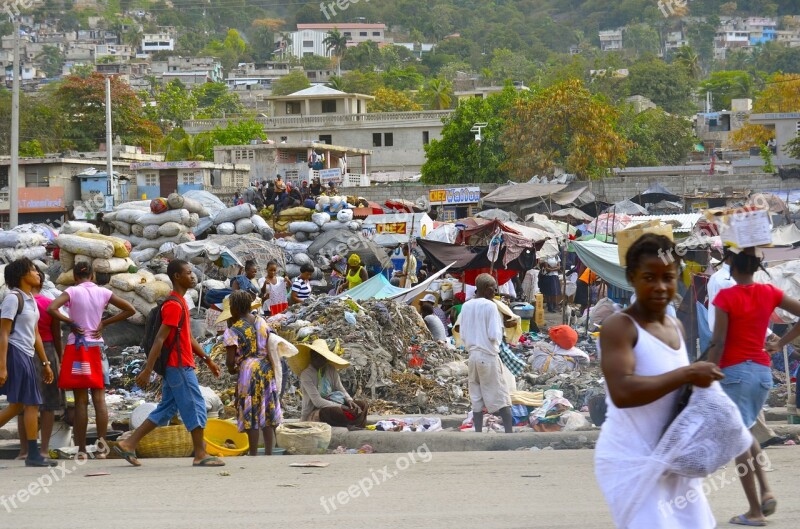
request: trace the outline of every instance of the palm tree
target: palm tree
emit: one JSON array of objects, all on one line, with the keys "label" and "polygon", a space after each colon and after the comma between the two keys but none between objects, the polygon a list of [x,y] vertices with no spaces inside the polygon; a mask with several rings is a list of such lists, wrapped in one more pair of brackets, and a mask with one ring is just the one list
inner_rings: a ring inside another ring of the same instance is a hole
[{"label": "palm tree", "polygon": [[210,133],[200,133],[194,136],[189,135],[183,128],[177,128],[166,137],[162,143],[162,148],[165,152],[165,161],[201,161],[207,159],[208,153],[213,151],[214,140]]},{"label": "palm tree", "polygon": [[445,80],[439,79],[432,79],[428,85],[428,93],[430,100],[430,108],[433,110],[442,110],[450,108],[451,102],[452,85]]},{"label": "palm tree", "polygon": [[338,29],[335,28],[329,32],[323,42],[326,46],[327,51],[337,58],[337,76],[341,76],[341,72],[340,67],[341,59],[347,49],[347,37],[340,33]]},{"label": "palm tree", "polygon": [[330,88],[340,91],[344,92],[345,85],[344,81],[341,77],[337,76],[331,76],[326,84]]},{"label": "palm tree", "polygon": [[689,46],[681,46],[675,53],[675,63],[683,66],[692,79],[698,79],[702,73],[702,68],[700,64],[700,59],[696,52]]}]

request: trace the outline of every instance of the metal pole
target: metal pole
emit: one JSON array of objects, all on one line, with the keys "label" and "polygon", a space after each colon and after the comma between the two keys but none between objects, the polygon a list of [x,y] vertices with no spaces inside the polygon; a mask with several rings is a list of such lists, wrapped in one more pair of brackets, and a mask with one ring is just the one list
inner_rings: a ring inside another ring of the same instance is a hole
[{"label": "metal pole", "polygon": [[107,168],[107,185],[106,196],[112,196],[113,163],[112,138],[111,104],[111,88],[110,75],[106,79],[106,92],[105,96],[106,104],[106,134]]},{"label": "metal pole", "polygon": [[783,350],[784,368],[786,377],[787,399],[786,406],[788,411],[792,414],[796,413],[796,402],[793,402],[792,396],[794,396],[791,390],[791,376],[790,372],[789,363],[788,347],[784,347]]},{"label": "metal pole", "polygon": [[19,39],[20,29],[19,19],[15,16],[13,21],[14,27],[13,79],[12,84],[12,101],[11,134],[9,178],[9,228],[17,227],[19,220],[18,211],[19,203],[18,195],[19,179],[19,139],[20,109],[19,96],[20,86],[20,43]]}]

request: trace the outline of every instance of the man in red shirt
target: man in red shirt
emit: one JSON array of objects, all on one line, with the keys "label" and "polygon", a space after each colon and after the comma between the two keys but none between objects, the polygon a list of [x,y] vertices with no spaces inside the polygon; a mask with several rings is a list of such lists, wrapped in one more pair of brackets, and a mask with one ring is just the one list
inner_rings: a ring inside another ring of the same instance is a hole
[{"label": "man in red shirt", "polygon": [[[136,447],[142,438],[159,426],[166,426],[178,411],[185,426],[191,434],[194,447],[194,466],[218,467],[225,464],[221,459],[209,456],[205,449],[204,432],[207,417],[205,403],[195,373],[194,354],[203,359],[215,377],[220,377],[220,369],[205,353],[192,335],[188,309],[184,299],[185,292],[196,285],[196,280],[188,262],[174,259],[168,266],[167,273],[175,288],[171,294],[180,301],[168,299],[161,308],[162,323],[148,356],[147,363],[136,379],[138,385],[143,388],[149,383],[153,369],[165,343],[175,344],[168,360],[162,388],[162,400],[144,423],[136,429],[129,439],[119,442],[114,450],[134,466],[141,466],[135,454]],[[176,337],[180,325],[180,335]]]}]

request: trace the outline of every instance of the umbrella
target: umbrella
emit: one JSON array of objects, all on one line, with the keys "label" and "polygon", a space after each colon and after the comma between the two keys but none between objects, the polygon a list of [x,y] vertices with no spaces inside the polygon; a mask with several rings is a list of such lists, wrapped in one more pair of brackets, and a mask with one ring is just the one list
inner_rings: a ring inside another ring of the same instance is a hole
[{"label": "umbrella", "polygon": [[500,209],[489,209],[480,212],[474,215],[475,217],[490,220],[499,220],[502,222],[507,222],[514,221],[518,220],[518,216],[514,212],[507,211]]},{"label": "umbrella", "polygon": [[385,250],[359,233],[355,233],[348,230],[332,230],[319,235],[308,248],[307,252],[309,256],[313,257],[320,254],[330,257],[337,255],[347,257],[353,253],[358,254],[363,265],[369,267],[378,266],[382,268],[387,268],[391,266],[391,262]]},{"label": "umbrella", "polygon": [[570,207],[553,212],[551,215],[555,219],[570,223],[582,223],[591,222],[594,218],[575,207]]},{"label": "umbrella", "polygon": [[246,235],[211,235],[208,240],[225,247],[238,257],[240,261],[254,260],[258,269],[262,271],[266,272],[268,263],[272,260],[275,260],[281,269],[285,267],[285,254],[283,249],[272,242],[263,240],[260,236],[250,234]]},{"label": "umbrella", "polygon": [[680,201],[680,197],[674,194],[658,183],[654,183],[647,189],[630,200],[638,205],[655,204],[662,201],[667,201],[676,202]]},{"label": "umbrella", "polygon": [[630,215],[647,215],[648,213],[646,209],[640,205],[626,199],[615,204],[604,211],[607,213],[612,213]]}]

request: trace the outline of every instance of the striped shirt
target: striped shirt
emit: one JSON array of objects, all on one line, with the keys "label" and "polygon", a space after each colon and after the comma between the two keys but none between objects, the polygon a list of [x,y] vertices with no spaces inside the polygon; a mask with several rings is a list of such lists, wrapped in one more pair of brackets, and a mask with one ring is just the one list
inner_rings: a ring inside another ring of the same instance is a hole
[{"label": "striped shirt", "polygon": [[312,290],[309,282],[305,281],[300,277],[298,277],[293,281],[291,291],[296,293],[297,298],[303,301],[309,298]]}]

